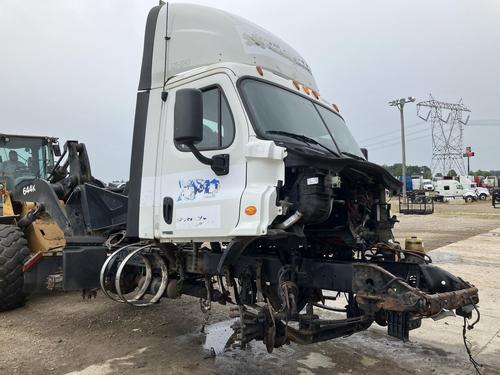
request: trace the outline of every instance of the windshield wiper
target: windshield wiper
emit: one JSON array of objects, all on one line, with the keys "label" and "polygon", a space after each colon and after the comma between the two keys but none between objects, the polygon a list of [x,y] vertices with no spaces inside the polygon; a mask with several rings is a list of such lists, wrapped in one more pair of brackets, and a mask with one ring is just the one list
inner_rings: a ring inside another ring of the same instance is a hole
[{"label": "windshield wiper", "polygon": [[319,142],[314,139],[307,136],[284,131],[271,130],[264,133],[269,134],[274,134],[286,136],[299,140],[307,144],[312,144],[317,145],[336,156],[340,156],[338,153],[325,146]]},{"label": "windshield wiper", "polygon": [[346,155],[354,158],[360,160],[366,161],[366,159],[362,157],[361,157],[358,155],[348,152],[342,152],[344,151],[340,152],[344,155]]}]

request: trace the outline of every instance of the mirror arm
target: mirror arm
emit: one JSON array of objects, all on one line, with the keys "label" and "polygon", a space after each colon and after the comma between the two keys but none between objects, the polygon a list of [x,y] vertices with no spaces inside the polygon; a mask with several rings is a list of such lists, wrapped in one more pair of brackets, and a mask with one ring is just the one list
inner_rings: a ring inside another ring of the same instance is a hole
[{"label": "mirror arm", "polygon": [[213,159],[206,157],[200,153],[200,151],[195,147],[193,143],[186,143],[186,145],[189,149],[200,162],[207,165],[213,166],[214,162]]},{"label": "mirror arm", "polygon": [[193,143],[186,143],[186,145],[196,158],[200,162],[207,165],[210,165],[215,174],[219,176],[223,175],[227,175],[229,172],[229,154],[223,154],[215,155],[211,158],[206,157],[200,153],[200,151],[195,147]]}]

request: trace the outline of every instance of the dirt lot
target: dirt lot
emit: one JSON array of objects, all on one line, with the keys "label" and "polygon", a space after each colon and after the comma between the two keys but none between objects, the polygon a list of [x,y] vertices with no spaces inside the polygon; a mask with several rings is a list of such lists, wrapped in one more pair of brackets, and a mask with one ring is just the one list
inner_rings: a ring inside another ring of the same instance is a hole
[{"label": "dirt lot", "polygon": [[[197,300],[184,297],[177,301],[166,300],[150,308],[138,309],[109,301],[101,295],[90,301],[83,301],[78,293],[32,297],[25,308],[0,315],[0,374],[75,374],[82,375],[125,374],[197,374],[222,373],[261,374],[274,373],[309,374],[337,373],[342,374],[385,374],[389,372],[396,374],[473,374],[463,349],[460,322],[451,318],[437,322],[426,322],[410,343],[403,343],[386,337],[384,329],[373,326],[367,331],[350,337],[304,347],[292,345],[281,348],[269,355],[261,344],[255,343],[247,350],[222,353],[221,348],[229,327],[226,319],[227,307],[215,306],[209,320],[208,335],[199,332],[204,320]],[[500,291],[496,285],[494,276],[499,274],[500,254],[491,252],[490,257],[471,270],[468,259],[475,243],[481,252],[480,241],[485,240],[492,249],[500,249],[500,236],[476,236],[500,227],[500,209],[495,211],[487,202],[468,205],[437,205],[435,214],[428,216],[401,216],[395,235],[399,241],[412,234],[424,238],[427,249],[439,249],[429,254],[435,254],[439,264],[446,264],[451,256],[453,272],[466,272],[467,278],[476,278],[485,285],[486,292],[484,326],[469,333],[475,351],[486,365],[483,370],[487,374],[500,374],[500,353],[497,346],[488,347],[500,341],[500,317],[495,308],[500,300]],[[210,347],[215,347],[216,357],[210,356]],[[456,242],[474,236],[471,240]]]},{"label": "dirt lot", "polygon": [[411,236],[416,236],[423,239],[426,250],[432,250],[455,242],[461,239],[467,238],[499,227],[500,219],[500,208],[494,209],[489,201],[478,202],[466,204],[461,199],[455,202],[445,203],[436,203],[434,207],[434,214],[429,216],[409,215],[406,216],[398,214],[398,206],[397,202],[391,202],[393,206],[393,210],[401,221],[395,228],[395,235],[397,240],[404,244],[404,239]]}]

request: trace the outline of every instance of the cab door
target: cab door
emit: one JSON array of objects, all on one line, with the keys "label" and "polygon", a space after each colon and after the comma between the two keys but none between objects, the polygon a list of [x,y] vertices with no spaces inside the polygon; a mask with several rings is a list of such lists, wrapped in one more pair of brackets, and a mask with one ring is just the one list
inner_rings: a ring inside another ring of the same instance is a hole
[{"label": "cab door", "polygon": [[457,183],[457,184],[454,185],[455,191],[455,196],[462,196],[466,191],[462,185]]},{"label": "cab door", "polygon": [[[162,118],[163,139],[159,139],[159,178],[156,178],[155,211],[155,237],[161,239],[211,239],[229,236],[238,223],[240,215],[240,200],[246,185],[246,162],[244,154],[245,146],[248,141],[248,124],[234,84],[225,73],[217,73],[168,90],[168,95]],[[217,176],[208,165],[200,163],[188,149],[174,142],[174,110],[176,91],[183,88],[196,88],[201,90],[203,94],[203,140],[196,146],[204,156],[209,157],[219,154],[230,154],[229,173],[223,176]]]}]

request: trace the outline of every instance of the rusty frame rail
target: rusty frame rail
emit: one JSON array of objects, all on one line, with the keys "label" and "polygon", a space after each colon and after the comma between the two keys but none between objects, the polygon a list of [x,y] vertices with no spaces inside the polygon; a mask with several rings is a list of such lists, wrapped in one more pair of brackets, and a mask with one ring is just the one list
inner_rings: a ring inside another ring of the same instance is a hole
[{"label": "rusty frame rail", "polygon": [[397,277],[381,267],[371,264],[358,264],[353,266],[354,271],[353,284],[353,291],[355,292],[357,301],[360,305],[364,305],[368,304],[375,305],[377,309],[383,309],[387,311],[404,312],[409,312],[424,317],[429,317],[440,313],[443,309],[452,310],[458,309],[467,305],[479,303],[478,289],[472,285],[460,279],[456,280],[460,283],[460,289],[452,290],[446,292],[440,293],[425,292],[409,285],[407,281]]}]

